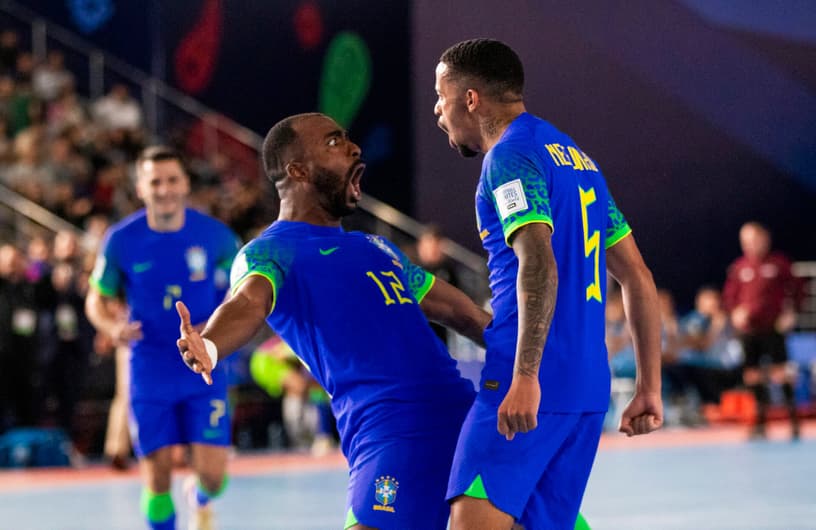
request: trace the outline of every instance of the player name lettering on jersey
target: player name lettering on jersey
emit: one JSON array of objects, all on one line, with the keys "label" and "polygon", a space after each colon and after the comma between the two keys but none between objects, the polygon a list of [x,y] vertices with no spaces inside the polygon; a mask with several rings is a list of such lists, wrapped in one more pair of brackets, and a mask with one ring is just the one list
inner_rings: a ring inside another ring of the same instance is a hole
[{"label": "player name lettering on jersey", "polygon": [[559,143],[544,144],[556,166],[571,166],[574,170],[599,172],[597,167],[591,159],[582,151],[572,146],[565,147]]}]

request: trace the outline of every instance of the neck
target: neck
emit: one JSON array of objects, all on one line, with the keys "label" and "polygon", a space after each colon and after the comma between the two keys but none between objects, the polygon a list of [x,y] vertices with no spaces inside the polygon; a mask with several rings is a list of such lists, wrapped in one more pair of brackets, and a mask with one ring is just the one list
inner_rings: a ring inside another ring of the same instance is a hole
[{"label": "neck", "polygon": [[499,140],[507,128],[518,116],[526,111],[523,101],[519,102],[497,105],[494,111],[485,116],[480,123],[481,135],[482,139],[481,144],[482,153],[488,152]]},{"label": "neck", "polygon": [[184,225],[186,209],[182,209],[177,213],[167,216],[161,216],[152,211],[147,210],[147,222],[150,229],[157,232],[174,232],[180,230]]},{"label": "neck", "polygon": [[313,202],[301,202],[288,199],[282,197],[278,220],[306,223],[319,226],[340,227],[341,220],[332,216],[318,204]]}]

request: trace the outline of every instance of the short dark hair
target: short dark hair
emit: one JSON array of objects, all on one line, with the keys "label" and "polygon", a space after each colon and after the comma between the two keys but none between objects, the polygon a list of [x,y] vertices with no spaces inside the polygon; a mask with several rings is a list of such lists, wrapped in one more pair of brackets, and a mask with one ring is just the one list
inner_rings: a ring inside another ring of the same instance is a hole
[{"label": "short dark hair", "polygon": [[263,167],[267,177],[270,181],[275,182],[281,180],[285,175],[286,156],[289,149],[296,146],[299,138],[297,133],[294,128],[295,123],[303,118],[313,116],[323,116],[319,113],[304,113],[290,116],[283,119],[276,123],[269,131],[264,140],[262,148]]},{"label": "short dark hair", "polygon": [[479,38],[460,42],[447,49],[441,56],[439,61],[447,65],[448,69],[447,75],[454,80],[466,77],[471,77],[485,84],[489,96],[500,99],[509,94],[520,99],[523,93],[524,77],[523,66],[519,57],[508,45],[498,40]]},{"label": "short dark hair", "polygon": [[176,160],[181,166],[183,170],[187,173],[185,162],[182,155],[177,151],[170,147],[162,145],[153,145],[142,150],[136,160],[136,164],[137,170],[144,163],[149,161],[154,162],[160,162],[170,160]]}]

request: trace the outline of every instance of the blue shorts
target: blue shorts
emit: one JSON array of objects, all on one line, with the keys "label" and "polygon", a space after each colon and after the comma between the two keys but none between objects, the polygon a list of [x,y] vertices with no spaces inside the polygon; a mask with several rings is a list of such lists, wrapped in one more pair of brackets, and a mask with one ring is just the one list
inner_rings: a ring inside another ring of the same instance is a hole
[{"label": "blue shorts", "polygon": [[538,413],[538,427],[533,432],[516,434],[511,442],[497,431],[497,405],[488,404],[477,398],[463,425],[453,462],[447,495],[449,500],[464,494],[480,478],[489,501],[502,511],[511,515],[528,530],[551,529],[573,529],[601,435],[604,413],[578,413],[572,414]]},{"label": "blue shorts", "polygon": [[163,447],[178,444],[196,443],[210,445],[226,446],[230,444],[230,418],[224,389],[216,392],[205,392],[171,401],[153,401],[142,399],[132,399],[130,405],[130,429],[135,451],[138,457],[143,457]]},{"label": "blue shorts", "polygon": [[463,407],[459,416],[450,418],[450,428],[438,432],[433,436],[371,442],[368,448],[361,450],[350,464],[349,480],[347,496],[347,517],[344,528],[348,528],[357,523],[382,530],[444,530],[448,526],[449,506],[445,498],[446,487],[461,423],[468,408]]}]

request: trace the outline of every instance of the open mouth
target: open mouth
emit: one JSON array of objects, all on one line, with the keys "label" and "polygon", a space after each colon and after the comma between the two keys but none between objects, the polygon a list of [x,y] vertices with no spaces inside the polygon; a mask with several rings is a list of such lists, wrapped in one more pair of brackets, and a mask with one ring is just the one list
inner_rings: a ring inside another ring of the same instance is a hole
[{"label": "open mouth", "polygon": [[361,180],[366,167],[365,163],[361,162],[357,162],[351,169],[351,175],[349,179],[349,189],[351,193],[351,197],[354,202],[358,202],[362,199]]}]

